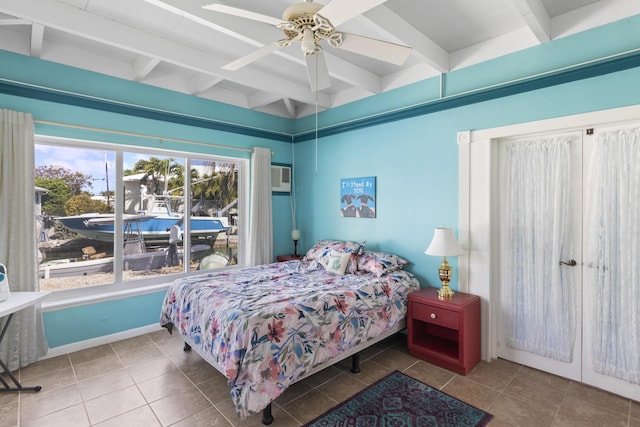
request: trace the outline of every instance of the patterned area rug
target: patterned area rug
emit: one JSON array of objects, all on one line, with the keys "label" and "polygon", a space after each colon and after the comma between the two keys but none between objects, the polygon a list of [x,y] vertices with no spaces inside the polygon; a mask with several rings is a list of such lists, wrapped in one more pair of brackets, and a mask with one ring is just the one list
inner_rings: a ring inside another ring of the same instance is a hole
[{"label": "patterned area rug", "polygon": [[486,426],[493,416],[477,408],[448,395],[398,371],[395,371],[305,425],[309,427],[416,427],[439,426]]}]

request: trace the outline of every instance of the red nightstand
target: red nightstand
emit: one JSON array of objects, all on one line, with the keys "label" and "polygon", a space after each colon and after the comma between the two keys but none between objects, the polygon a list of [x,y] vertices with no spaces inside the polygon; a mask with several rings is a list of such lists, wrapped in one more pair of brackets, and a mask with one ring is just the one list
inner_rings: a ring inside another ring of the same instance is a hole
[{"label": "red nightstand", "polygon": [[436,288],[426,288],[419,291],[410,293],[408,297],[408,342],[409,354],[455,372],[462,375],[469,373],[480,361],[480,300],[478,296],[458,292],[449,300],[439,300]]},{"label": "red nightstand", "polygon": [[295,260],[299,260],[303,259],[304,256],[300,255],[286,254],[288,255],[278,255],[277,257],[277,261],[280,262]]}]

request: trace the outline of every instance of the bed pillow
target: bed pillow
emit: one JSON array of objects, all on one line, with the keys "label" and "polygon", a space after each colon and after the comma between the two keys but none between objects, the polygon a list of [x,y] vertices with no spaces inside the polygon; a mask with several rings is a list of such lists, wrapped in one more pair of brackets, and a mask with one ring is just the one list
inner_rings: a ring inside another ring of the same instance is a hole
[{"label": "bed pillow", "polygon": [[379,277],[390,272],[402,269],[404,266],[409,264],[409,262],[402,258],[396,255],[387,253],[370,251],[365,251],[358,257],[357,266],[358,271],[367,273],[371,273]]},{"label": "bed pillow", "polygon": [[326,267],[329,261],[329,254],[333,251],[344,253],[348,253],[354,255],[347,261],[346,273],[353,274],[357,271],[357,257],[362,252],[365,242],[356,242],[340,240],[327,239],[325,240],[319,240],[306,254],[303,261],[311,261],[312,266],[324,268]]},{"label": "bed pillow", "polygon": [[335,251],[331,251],[331,253],[327,256],[328,260],[324,270],[340,275],[344,275],[347,267],[347,265],[350,260],[352,255],[351,253],[347,253]]}]

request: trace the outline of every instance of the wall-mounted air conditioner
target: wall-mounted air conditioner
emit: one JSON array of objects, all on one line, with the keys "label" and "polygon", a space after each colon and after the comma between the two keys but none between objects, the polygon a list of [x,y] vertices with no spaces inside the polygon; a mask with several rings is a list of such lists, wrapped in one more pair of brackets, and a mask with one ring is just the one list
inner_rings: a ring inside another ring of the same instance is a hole
[{"label": "wall-mounted air conditioner", "polygon": [[287,166],[273,165],[271,166],[271,170],[272,192],[291,192],[291,167]]}]

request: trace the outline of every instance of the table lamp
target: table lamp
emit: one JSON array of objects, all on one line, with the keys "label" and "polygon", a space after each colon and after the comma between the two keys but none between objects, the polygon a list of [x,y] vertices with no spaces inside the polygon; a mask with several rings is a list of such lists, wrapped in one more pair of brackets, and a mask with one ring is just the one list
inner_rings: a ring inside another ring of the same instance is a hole
[{"label": "table lamp", "polygon": [[435,228],[433,238],[429,246],[425,251],[425,254],[437,256],[443,256],[443,263],[438,267],[439,277],[442,283],[442,287],[438,292],[439,299],[449,299],[453,297],[454,293],[448,286],[452,276],[452,270],[447,261],[447,256],[455,256],[463,254],[464,251],[457,241],[453,233],[453,229],[449,228]]},{"label": "table lamp", "polygon": [[300,238],[300,231],[297,229],[293,229],[291,232],[291,236],[294,242],[294,257],[298,257],[297,247],[298,243],[298,241]]}]

